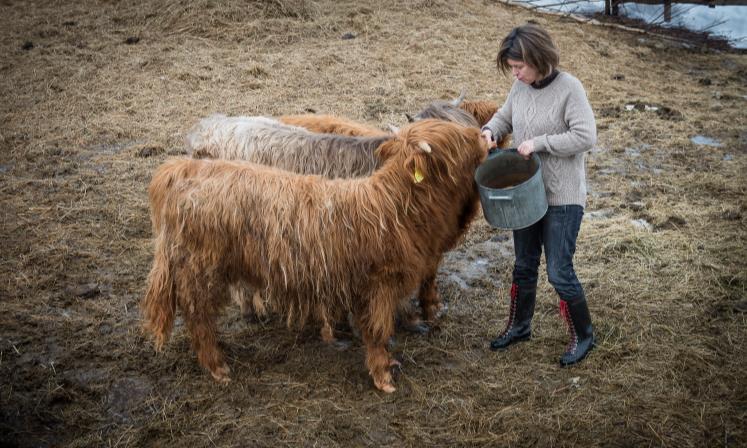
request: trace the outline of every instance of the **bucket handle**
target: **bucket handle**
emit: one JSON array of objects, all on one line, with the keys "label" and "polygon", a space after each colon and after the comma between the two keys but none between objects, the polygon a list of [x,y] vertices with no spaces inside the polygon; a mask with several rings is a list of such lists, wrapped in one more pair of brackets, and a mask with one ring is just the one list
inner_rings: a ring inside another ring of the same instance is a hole
[{"label": "bucket handle", "polygon": [[510,196],[499,196],[489,195],[488,198],[490,200],[512,200],[512,197]]}]

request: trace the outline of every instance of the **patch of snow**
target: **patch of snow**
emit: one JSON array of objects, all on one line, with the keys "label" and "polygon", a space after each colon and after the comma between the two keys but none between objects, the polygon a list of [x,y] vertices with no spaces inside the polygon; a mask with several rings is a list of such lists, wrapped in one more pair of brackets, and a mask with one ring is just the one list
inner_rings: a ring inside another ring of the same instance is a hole
[{"label": "patch of snow", "polygon": [[703,145],[715,147],[721,147],[722,143],[717,140],[713,138],[701,135],[696,135],[690,138],[691,142],[697,145]]}]

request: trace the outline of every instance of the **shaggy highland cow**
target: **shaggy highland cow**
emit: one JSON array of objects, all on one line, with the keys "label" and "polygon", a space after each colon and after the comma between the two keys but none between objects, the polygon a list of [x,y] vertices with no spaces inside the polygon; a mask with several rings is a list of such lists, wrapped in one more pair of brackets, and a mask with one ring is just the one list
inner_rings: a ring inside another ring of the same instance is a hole
[{"label": "shaggy highland cow", "polygon": [[377,388],[388,393],[394,391],[390,369],[395,363],[385,347],[393,332],[395,310],[435,271],[442,256],[466,231],[477,210],[478,192],[472,176],[488,151],[478,129],[427,119],[403,128],[396,138],[384,142],[376,152],[384,164],[368,178],[331,180],[317,176],[306,176],[245,162],[182,159],[167,162],[157,170],[150,187],[151,211],[161,225],[156,236],[154,260],[142,306],[146,328],[155,336],[156,348],[161,349],[171,333],[177,307],[181,310],[200,364],[218,381],[229,382],[229,369],[217,343],[216,317],[229,300],[228,285],[240,281],[262,292],[271,309],[287,314],[288,322],[302,323],[309,319],[337,318],[351,311],[366,347],[366,364]]},{"label": "shaggy highland cow", "polygon": [[466,111],[472,115],[478,123],[478,126],[481,127],[488,123],[498,109],[498,105],[494,102],[481,100],[465,100],[466,94],[466,90],[463,89],[460,93],[460,96],[451,102],[453,106],[458,107]]},{"label": "shaggy highland cow", "polygon": [[460,97],[451,101],[439,100],[434,101],[428,104],[419,112],[413,116],[406,114],[409,123],[425,119],[436,119],[458,123],[464,126],[473,127],[481,127],[472,114],[467,111],[459,107],[464,98],[465,93],[463,91]]},{"label": "shaggy highland cow", "polygon": [[[414,116],[406,115],[409,122],[413,122],[424,119],[431,118],[459,123],[465,126],[478,127],[482,127],[490,120],[499,107],[495,103],[488,101],[465,101],[466,92],[463,90],[458,98],[450,101],[441,100],[437,100],[430,103]],[[506,148],[510,137],[506,134],[498,144],[498,148]]]},{"label": "shaggy highland cow", "polygon": [[[186,140],[188,153],[198,158],[206,157],[233,160],[244,160],[285,169],[302,174],[318,174],[329,178],[369,176],[381,163],[374,153],[381,143],[394,138],[393,134],[377,131],[378,136],[355,136],[313,133],[301,127],[291,126],[266,117],[232,117],[216,114],[201,120],[187,135]],[[358,125],[352,121],[326,115],[295,116],[291,121],[314,130],[335,130],[348,133],[367,132],[365,125]],[[423,319],[428,322],[435,322],[442,305],[435,286],[436,270],[416,292]],[[242,284],[231,285],[231,295],[245,317],[265,314],[263,302],[259,293],[250,294]],[[408,330],[424,333],[429,330],[411,310],[402,310],[407,312],[403,323]],[[328,319],[324,319],[320,337],[327,342],[336,342],[331,324]],[[154,230],[159,227],[154,217]]]},{"label": "shaggy highland cow", "polygon": [[459,104],[459,107],[472,115],[476,120],[479,126],[481,127],[488,123],[498,109],[497,104],[493,102],[480,100],[474,101],[464,101]]},{"label": "shaggy highland cow", "polygon": [[373,152],[384,142],[393,138],[393,134],[381,133],[377,136],[357,137],[334,134],[313,133],[304,128],[288,125],[266,117],[228,117],[224,115],[216,114],[199,121],[186,136],[187,152],[195,158],[213,158],[233,160],[243,160],[284,169],[301,174],[316,174],[331,178],[367,176],[379,166],[379,160]]}]

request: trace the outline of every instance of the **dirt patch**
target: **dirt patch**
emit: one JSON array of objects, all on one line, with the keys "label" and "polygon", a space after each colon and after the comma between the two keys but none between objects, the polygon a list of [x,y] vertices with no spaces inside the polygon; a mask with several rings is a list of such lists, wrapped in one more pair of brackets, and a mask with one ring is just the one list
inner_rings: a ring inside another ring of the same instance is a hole
[{"label": "dirt patch", "polygon": [[[465,446],[739,446],[747,444],[744,426],[747,364],[745,210],[747,63],[744,54],[681,46],[620,30],[594,26],[488,1],[387,1],[365,4],[349,1],[168,1],[160,2],[0,2],[0,235],[0,439],[5,446]],[[363,363],[364,349],[351,330],[340,324],[341,335],[353,342],[344,350],[321,343],[316,326],[289,330],[281,317],[247,323],[233,307],[221,319],[221,340],[235,379],[229,386],[218,385],[198,366],[181,322],[163,353],[156,353],[141,331],[138,305],[153,256],[146,188],[154,169],[169,158],[183,154],[183,134],[200,118],[213,113],[268,116],[309,112],[331,113],[379,127],[402,125],[428,101],[455,97],[466,87],[469,98],[502,102],[512,83],[493,68],[497,41],[514,26],[531,19],[550,29],[560,47],[562,67],[583,81],[598,120],[599,143],[587,156],[589,199],[574,266],[586,288],[599,345],[584,364],[565,370],[556,365],[567,339],[557,312],[557,298],[542,273],[532,340],[502,353],[489,352],[488,344],[505,322],[513,259],[511,233],[490,228],[480,216],[457,248],[446,255],[438,276],[438,291],[450,309],[428,336],[398,330],[390,347],[403,366],[393,396],[375,391]],[[717,139],[721,146],[698,145],[690,138],[701,135]]]}]

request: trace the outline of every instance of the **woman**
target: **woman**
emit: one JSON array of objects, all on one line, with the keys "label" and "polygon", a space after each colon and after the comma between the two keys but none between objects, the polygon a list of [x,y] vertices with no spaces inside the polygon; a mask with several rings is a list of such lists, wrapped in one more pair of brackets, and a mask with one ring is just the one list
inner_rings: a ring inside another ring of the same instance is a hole
[{"label": "woman", "polygon": [[576,242],[586,200],[585,169],[584,155],[596,142],[595,119],[582,84],[572,75],[558,70],[559,52],[548,33],[537,25],[527,24],[512,30],[502,41],[497,57],[497,67],[504,73],[511,72],[516,79],[504,104],[482,129],[483,136],[493,147],[505,134],[512,133],[519,154],[526,158],[537,152],[542,164],[542,174],[549,207],[544,217],[532,226],[513,232],[515,256],[508,320],[505,328],[491,343],[491,350],[503,349],[514,343],[529,339],[531,332],[531,321],[534,311],[540,257],[544,246],[548,279],[560,297],[560,311],[568,327],[571,340],[560,360],[562,367],[582,360],[594,346],[594,339],[589,311],[582,286],[576,276],[573,265]]}]

